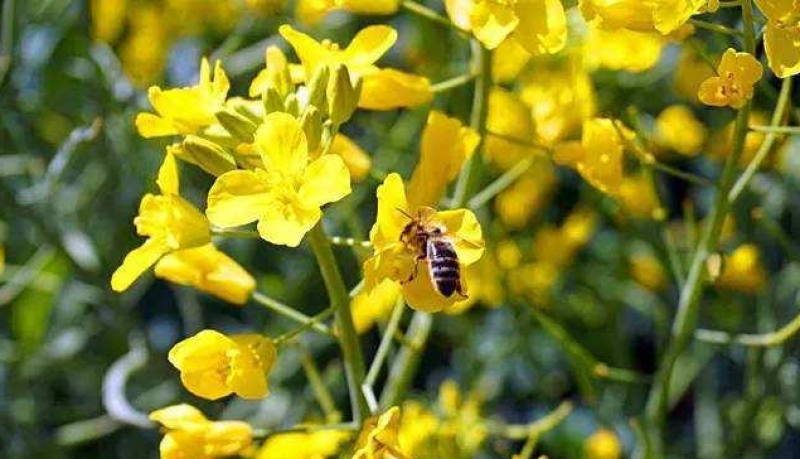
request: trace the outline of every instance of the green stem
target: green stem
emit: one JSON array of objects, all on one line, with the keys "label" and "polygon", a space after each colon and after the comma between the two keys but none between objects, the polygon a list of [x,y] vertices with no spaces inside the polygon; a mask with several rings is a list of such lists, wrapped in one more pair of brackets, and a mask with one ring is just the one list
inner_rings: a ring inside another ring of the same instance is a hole
[{"label": "green stem", "polygon": [[364,384],[372,389],[376,381],[383,363],[388,355],[394,335],[398,328],[405,306],[402,296],[395,305],[380,343],[369,369]]},{"label": "green stem", "polygon": [[387,409],[400,402],[408,389],[419,364],[421,352],[425,345],[432,329],[433,319],[432,315],[418,311],[413,316],[407,334],[411,345],[403,347],[397,356],[390,371],[386,385],[381,393],[380,404],[381,409]]},{"label": "green stem", "polygon": [[468,205],[470,209],[475,210],[481,207],[510,186],[520,177],[532,167],[536,159],[535,157],[531,156],[520,161],[483,189],[469,200]]},{"label": "green stem", "polygon": [[[316,324],[320,324],[334,313],[335,311],[333,307],[328,307],[328,308],[314,316],[310,317],[309,321],[297,328],[281,335],[277,337],[273,340],[274,344],[278,346],[285,344],[301,334],[312,328]],[[331,333],[332,337],[333,333]]]},{"label": "green stem", "polygon": [[256,291],[252,295],[252,299],[266,308],[303,325],[307,325],[317,331],[321,333],[333,336],[333,334],[327,325],[314,321],[314,318],[308,316],[287,305]]},{"label": "green stem", "polygon": [[325,414],[327,422],[339,422],[341,415],[337,409],[332,396],[328,390],[313,358],[310,352],[304,348],[302,350],[302,365],[306,374],[309,384],[310,384],[319,404]]},{"label": "green stem", "polygon": [[465,85],[472,81],[476,78],[476,74],[472,72],[462,75],[446,80],[433,84],[430,89],[434,93],[439,93],[447,91]]},{"label": "green stem", "polygon": [[[671,336],[648,396],[646,408],[646,433],[652,448],[652,456],[658,458],[663,456],[664,443],[662,433],[668,410],[669,388],[675,364],[678,359],[692,340],[697,322],[701,295],[707,278],[706,261],[709,255],[716,250],[724,220],[730,210],[728,196],[735,179],[736,168],[744,148],[745,138],[748,131],[748,121],[752,103],[748,102],[738,113],[734,134],[734,147],[732,153],[727,159],[717,186],[715,202],[702,237],[694,253],[686,281],[681,292],[677,312],[673,324]],[[742,5],[744,26],[745,50],[751,54],[755,53],[752,0],[743,0]],[[642,457],[641,449],[638,457]]]},{"label": "green stem", "polygon": [[417,2],[409,0],[404,0],[401,4],[402,8],[416,15],[434,23],[447,28],[455,32],[464,37],[469,38],[469,33],[455,25],[455,24],[446,17],[441,15],[435,11]]},{"label": "green stem", "polygon": [[331,305],[335,313],[339,341],[342,352],[354,419],[359,423],[368,416],[369,411],[361,388],[363,384],[365,369],[364,361],[350,309],[350,298],[337,264],[328,238],[320,221],[308,234],[308,241],[317,259],[328,294]]},{"label": "green stem", "polygon": [[740,31],[715,23],[710,22],[696,19],[690,19],[689,23],[699,28],[709,30],[720,34],[737,37],[742,35]]},{"label": "green stem", "polygon": [[781,345],[800,331],[800,314],[799,314],[787,324],[779,329],[771,332],[760,334],[746,334],[732,335],[726,332],[711,330],[700,329],[696,331],[695,336],[696,340],[717,344],[736,344],[751,347],[771,347]]}]

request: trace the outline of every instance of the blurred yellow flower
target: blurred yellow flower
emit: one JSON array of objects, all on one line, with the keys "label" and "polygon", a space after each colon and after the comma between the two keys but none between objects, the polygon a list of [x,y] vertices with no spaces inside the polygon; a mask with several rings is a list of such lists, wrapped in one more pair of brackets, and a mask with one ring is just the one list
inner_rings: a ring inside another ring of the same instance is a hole
[{"label": "blurred yellow flower", "polygon": [[537,139],[547,145],[552,145],[579,129],[583,122],[595,114],[597,107],[595,91],[589,76],[582,67],[573,63],[563,68],[537,70],[534,75],[524,80],[522,84],[521,98],[531,109]]},{"label": "blurred yellow flower", "polygon": [[767,18],[767,25],[764,34],[764,45],[770,67],[779,78],[785,78],[800,73],[800,5],[797,0],[756,0],[756,3]]},{"label": "blurred yellow flower", "polygon": [[633,217],[643,219],[663,220],[666,216],[666,211],[661,204],[655,185],[651,176],[643,173],[639,173],[624,178],[619,188],[619,198],[623,208],[626,213]]},{"label": "blurred yellow flower", "polygon": [[[735,121],[731,121],[722,129],[714,133],[711,137],[708,147],[708,152],[711,157],[718,160],[722,160],[728,157],[733,151],[733,139],[735,127]],[[740,165],[746,165],[753,159],[766,137],[766,133],[752,130],[747,132],[743,151],[739,161]],[[748,126],[766,125],[769,121],[768,116],[762,112],[755,111],[750,114],[748,122]],[[769,162],[767,160],[762,167]]]},{"label": "blurred yellow flower", "polygon": [[599,429],[584,441],[584,457],[587,459],[618,459],[622,457],[622,446],[618,437],[612,430],[606,429]]},{"label": "blurred yellow flower", "polygon": [[365,421],[359,434],[355,447],[355,452],[351,459],[388,459],[394,457],[402,458],[406,457],[398,441],[398,433],[401,414],[399,407],[393,407],[388,410],[379,416],[370,418]]},{"label": "blurred yellow flower", "polygon": [[412,175],[408,191],[409,207],[429,206],[436,207],[444,195],[448,184],[457,177],[464,163],[472,156],[480,141],[479,135],[472,129],[463,125],[458,119],[449,117],[436,110],[430,112],[423,132],[420,144],[420,159]]},{"label": "blurred yellow flower", "polygon": [[252,429],[247,423],[239,421],[209,421],[198,409],[186,404],[170,406],[150,413],[150,419],[159,423],[167,430],[160,444],[160,453],[161,459],[212,459],[236,455],[250,446],[252,442]]},{"label": "blurred yellow flower", "polygon": [[573,141],[566,142],[556,145],[553,159],[557,164],[570,166],[576,169],[581,176],[597,189],[608,194],[616,195],[623,180],[623,167],[624,139],[620,136],[620,132],[630,140],[634,137],[633,133],[622,126],[615,120],[603,118],[596,118],[584,122],[581,142]]},{"label": "blurred yellow flower", "polygon": [[216,113],[223,108],[230,85],[227,76],[221,66],[221,62],[217,60],[212,81],[208,60],[203,59],[201,64],[200,77],[199,83],[195,86],[176,89],[163,90],[156,86],[149,88],[148,93],[149,100],[157,114],[147,113],[140,113],[136,118],[136,125],[140,134],[146,138],[179,134],[195,134],[216,123]]},{"label": "blurred yellow flower", "polygon": [[298,0],[295,5],[295,16],[300,22],[305,24],[314,25],[323,19],[326,14],[333,11],[340,10],[347,11],[352,13],[370,15],[388,15],[393,14],[399,9],[400,0]]},{"label": "blurred yellow flower", "polygon": [[767,282],[767,274],[761,262],[761,256],[759,248],[753,244],[744,244],[735,249],[731,254],[725,257],[722,273],[716,282],[718,286],[729,289],[747,293],[754,294],[763,289]]},{"label": "blurred yellow flower", "polygon": [[492,61],[492,74],[493,80],[497,83],[508,83],[514,80],[520,73],[527,63],[531,60],[532,56],[524,47],[515,40],[504,40],[494,51]]},{"label": "blurred yellow flower", "polygon": [[678,29],[693,15],[701,11],[706,5],[706,0],[580,0],[579,5],[584,18],[589,22],[608,29],[615,29],[624,28],[644,32],[658,31],[662,34],[667,35]]},{"label": "blurred yellow flower", "polygon": [[272,342],[264,336],[256,334],[227,335],[211,330],[204,330],[172,346],[168,356],[169,362],[180,371],[181,380],[187,390],[196,395],[211,400],[215,400],[233,393],[247,399],[259,399],[268,395],[268,390],[266,373],[270,371],[276,359],[276,349]]},{"label": "blurred yellow flower", "polygon": [[430,83],[427,78],[393,69],[380,69],[374,65],[397,41],[397,33],[393,28],[383,25],[369,26],[359,31],[347,47],[341,50],[339,45],[328,41],[319,42],[287,25],[282,25],[279,30],[281,34],[294,49],[304,69],[304,79],[310,78],[318,66],[337,64],[346,66],[352,79],[362,79],[363,83],[359,106],[366,109],[377,110],[388,110],[397,108],[414,106],[426,103],[432,99]]},{"label": "blurred yellow flower", "polygon": [[529,0],[525,1],[511,0],[445,0],[446,11],[453,23],[462,29],[470,31],[489,49],[497,48],[507,38],[514,39],[531,54],[554,54],[563,49],[567,38],[567,20],[564,8],[560,0]]},{"label": "blurred yellow flower", "polygon": [[702,57],[689,47],[684,47],[680,54],[673,78],[675,89],[682,96],[694,102],[699,102],[698,93],[701,84],[706,80],[716,75],[715,70]]},{"label": "blurred yellow flower", "polygon": [[641,72],[651,69],[659,62],[662,50],[666,43],[665,38],[655,33],[640,32],[624,29],[609,30],[594,26],[590,26],[588,35],[585,41],[583,49],[584,61],[588,68],[604,68],[612,70],[624,70],[632,72]]},{"label": "blurred yellow flower", "polygon": [[5,267],[5,251],[4,247],[0,244],[0,274],[4,273]]},{"label": "blurred yellow flower", "polygon": [[694,156],[698,154],[704,145],[707,134],[705,126],[694,114],[690,108],[682,105],[671,105],[662,111],[657,117],[655,125],[656,129],[655,136],[656,141],[661,148],[671,150],[685,156]]},{"label": "blurred yellow flower", "polygon": [[351,139],[343,134],[340,133],[335,136],[332,144],[330,148],[330,153],[340,155],[350,174],[352,180],[356,182],[361,181],[367,177],[372,166],[372,160],[365,150],[364,150]]},{"label": "blurred yellow flower", "polygon": [[668,279],[662,265],[656,257],[648,253],[635,253],[629,260],[631,277],[638,283],[649,290],[656,292],[666,288]]},{"label": "blurred yellow flower", "polygon": [[441,427],[440,421],[436,415],[418,402],[410,400],[403,403],[402,408],[402,414],[398,434],[398,442],[403,448],[408,457],[416,459],[435,457],[438,451],[436,443],[436,439]]},{"label": "blurred yellow flower", "polygon": [[90,10],[92,21],[92,34],[95,39],[109,43],[114,41],[121,32],[124,25],[127,5],[127,0],[91,0],[90,5]]},{"label": "blurred yellow flower", "polygon": [[508,188],[496,197],[494,203],[494,208],[501,222],[511,229],[520,229],[526,226],[534,216],[538,215],[548,202],[556,183],[556,176],[552,162],[543,157],[535,159],[530,169]]},{"label": "blurred yellow flower", "polygon": [[475,457],[478,449],[488,436],[488,427],[481,414],[482,403],[481,394],[477,391],[471,391],[464,397],[458,385],[453,379],[446,379],[439,387],[438,407],[443,417],[438,434],[441,447],[446,451],[452,451],[451,457]]},{"label": "blurred yellow flower", "polygon": [[376,286],[370,290],[364,289],[355,296],[351,302],[351,309],[354,323],[356,330],[359,334],[368,331],[379,320],[389,315],[401,294],[401,289],[399,284],[389,279],[385,279]]},{"label": "blurred yellow flower", "polygon": [[226,228],[244,225],[258,221],[257,228],[262,238],[270,243],[294,247],[298,246],[305,234],[315,226],[321,217],[321,206],[341,199],[350,193],[350,175],[341,156],[328,154],[312,159],[309,154],[305,135],[299,122],[288,113],[275,112],[266,116],[255,134],[254,149],[261,156],[262,165],[254,170],[234,170],[219,176],[209,191],[207,214],[210,221],[218,227]]},{"label": "blurred yellow flower", "polygon": [[[391,279],[402,284],[403,295],[410,307],[428,312],[440,311],[463,299],[462,295],[452,294],[445,296],[439,291],[431,279],[426,259],[420,257],[420,248],[401,240],[401,236],[410,222],[409,216],[420,219],[423,225],[440,229],[445,237],[453,244],[460,267],[464,268],[476,262],[483,255],[484,245],[480,225],[472,212],[465,209],[438,211],[427,206],[413,207],[409,204],[402,179],[397,173],[391,173],[377,189],[378,205],[377,219],[369,235],[375,252],[364,264],[365,289],[370,290],[386,279]],[[461,278],[463,289],[468,288]]]},{"label": "blurred yellow flower", "polygon": [[729,47],[723,55],[722,60],[717,69],[718,76],[710,77],[701,84],[698,93],[699,100],[707,105],[721,107],[729,106],[736,109],[742,108],[746,102],[752,98],[754,91],[754,86],[761,78],[763,74],[763,68],[756,58],[748,53],[740,53]]},{"label": "blurred yellow flower", "polygon": [[145,271],[163,256],[174,251],[202,246],[210,242],[210,230],[208,221],[202,213],[179,195],[179,179],[176,160],[173,155],[168,153],[159,171],[157,183],[161,191],[160,195],[146,194],[141,200],[139,212],[134,221],[138,235],[148,236],[144,244],[128,253],[121,264],[112,275],[111,282],[112,289],[118,292],[126,289]]},{"label": "blurred yellow flower", "polygon": [[524,158],[535,153],[535,149],[530,146],[535,137],[535,131],[531,111],[517,95],[499,87],[494,87],[490,93],[488,107],[487,130],[490,134],[486,136],[484,151],[489,161],[502,169],[508,169]]},{"label": "blurred yellow flower", "polygon": [[154,271],[156,276],[178,284],[194,287],[204,292],[209,293],[231,303],[241,305],[245,303],[249,298],[256,285],[254,278],[235,261],[222,252],[217,250],[211,243],[200,247],[176,251],[166,255],[157,262]]},{"label": "blurred yellow flower", "polygon": [[349,432],[330,430],[322,430],[308,433],[297,432],[286,433],[269,436],[254,456],[255,459],[323,459],[334,456],[339,450],[341,446],[350,436]]}]

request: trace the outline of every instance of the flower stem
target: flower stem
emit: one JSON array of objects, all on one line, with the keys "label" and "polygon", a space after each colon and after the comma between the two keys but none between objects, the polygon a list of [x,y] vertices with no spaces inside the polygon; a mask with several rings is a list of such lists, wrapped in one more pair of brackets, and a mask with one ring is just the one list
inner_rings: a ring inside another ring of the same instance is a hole
[{"label": "flower stem", "polygon": [[441,15],[428,7],[414,1],[408,0],[404,0],[401,4],[402,8],[414,14],[434,23],[445,27],[465,37],[470,37],[467,31],[461,29],[446,17]]},{"label": "flower stem", "polygon": [[431,91],[434,93],[439,93],[454,89],[467,84],[474,80],[476,78],[476,74],[472,72],[454,77],[453,78],[436,83],[431,86]]},{"label": "flower stem", "polygon": [[427,313],[416,311],[413,316],[407,334],[412,346],[403,347],[395,360],[388,377],[388,381],[382,392],[380,402],[380,409],[388,409],[401,401],[405,393],[410,385],[419,363],[420,356],[432,329],[433,317]]},{"label": "flower stem", "polygon": [[361,388],[363,384],[365,369],[364,360],[350,310],[350,298],[337,264],[328,238],[320,221],[308,234],[308,240],[317,259],[328,294],[330,302],[335,313],[339,341],[342,351],[349,392],[354,419],[358,422],[363,421],[369,413],[368,407]]},{"label": "flower stem", "polygon": [[394,335],[398,328],[405,306],[402,296],[397,302],[392,312],[385,331],[381,341],[371,364],[365,380],[365,386],[373,387],[376,381],[383,363],[388,355]]},{"label": "flower stem", "polygon": [[252,294],[252,299],[266,308],[303,325],[307,325],[318,332],[332,336],[333,334],[328,326],[324,324],[316,322],[313,318],[301,313],[295,309],[257,291]]},{"label": "flower stem", "polygon": [[[664,443],[662,433],[667,414],[670,391],[669,387],[676,362],[693,338],[698,318],[701,294],[707,278],[706,260],[716,250],[723,224],[730,208],[728,195],[734,183],[736,169],[744,148],[745,138],[748,131],[748,121],[752,103],[748,102],[738,113],[734,134],[734,149],[727,159],[717,185],[715,201],[702,237],[695,251],[685,283],[681,292],[677,311],[673,324],[671,337],[661,361],[649,393],[645,412],[647,421],[645,428],[652,454],[646,456],[659,458],[663,456]],[[753,55],[755,46],[752,0],[742,0],[742,6],[744,25],[745,50]],[[640,450],[636,457],[644,457],[640,446]]]}]

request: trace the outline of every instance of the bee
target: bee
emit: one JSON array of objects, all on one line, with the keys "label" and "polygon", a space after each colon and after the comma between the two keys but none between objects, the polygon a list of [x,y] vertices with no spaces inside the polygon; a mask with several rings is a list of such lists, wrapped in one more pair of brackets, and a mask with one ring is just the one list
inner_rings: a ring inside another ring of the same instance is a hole
[{"label": "bee", "polygon": [[431,222],[431,217],[437,211],[429,207],[424,207],[419,210],[418,215],[414,217],[399,209],[398,210],[411,220],[404,228],[400,236],[400,241],[417,253],[412,273],[405,282],[409,282],[417,277],[419,261],[425,260],[432,283],[437,291],[447,298],[456,293],[462,297],[468,298],[462,287],[460,272],[460,264],[455,247],[451,239],[446,233],[446,228]]}]

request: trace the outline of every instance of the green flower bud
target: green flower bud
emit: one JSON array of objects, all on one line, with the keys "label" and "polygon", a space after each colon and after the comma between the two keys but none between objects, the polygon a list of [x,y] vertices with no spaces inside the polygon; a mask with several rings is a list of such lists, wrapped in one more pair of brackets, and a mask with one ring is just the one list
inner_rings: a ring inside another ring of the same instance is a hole
[{"label": "green flower bud", "polygon": [[270,86],[266,90],[262,95],[262,100],[264,107],[265,111],[265,115],[275,112],[282,111],[284,110],[284,98],[275,88]]},{"label": "green flower bud", "polygon": [[308,106],[314,106],[323,114],[327,114],[327,106],[326,93],[330,76],[330,71],[327,65],[319,65],[315,71],[307,84],[308,94]]},{"label": "green flower bud", "polygon": [[299,102],[296,94],[293,93],[288,95],[284,102],[285,112],[290,114],[295,117],[299,116],[300,109],[299,106]]},{"label": "green flower bud", "polygon": [[361,79],[353,86],[347,67],[342,65],[333,65],[331,69],[331,74],[327,89],[327,97],[329,108],[329,116],[335,126],[339,126],[349,120],[357,107],[361,89]]},{"label": "green flower bud", "polygon": [[176,157],[196,165],[211,175],[218,176],[228,171],[236,169],[236,164],[234,159],[225,149],[213,142],[194,135],[188,135],[181,144],[175,144],[168,147],[168,152],[175,154]]},{"label": "green flower bud", "polygon": [[315,106],[309,106],[300,119],[301,124],[306,137],[309,151],[313,152],[319,147],[322,136],[323,128],[322,114]]},{"label": "green flower bud", "polygon": [[216,113],[216,118],[225,129],[227,131],[235,138],[244,143],[251,143],[253,140],[253,136],[257,128],[256,124],[251,121],[246,117],[233,110],[227,108]]}]

